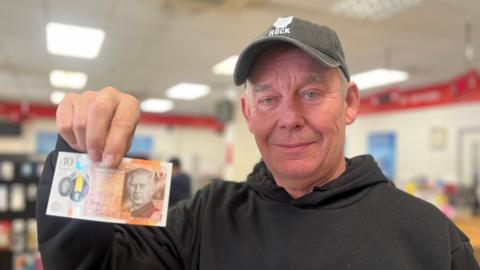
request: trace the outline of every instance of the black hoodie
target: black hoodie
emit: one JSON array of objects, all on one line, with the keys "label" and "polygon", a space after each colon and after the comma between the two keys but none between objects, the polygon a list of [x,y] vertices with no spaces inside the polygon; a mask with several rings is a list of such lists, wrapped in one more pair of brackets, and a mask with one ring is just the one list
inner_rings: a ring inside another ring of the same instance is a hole
[{"label": "black hoodie", "polygon": [[199,191],[190,202],[182,203],[170,209],[166,228],[121,225],[75,220],[45,215],[46,207],[58,151],[73,151],[61,138],[54,152],[47,159],[39,190],[37,214],[40,250],[46,270],[87,269],[203,269],[207,270],[226,269],[294,269],[357,269],[366,270],[387,269],[478,270],[468,238],[436,208],[395,188],[380,171],[372,157],[362,156],[348,160],[349,167],[345,173],[333,181],[300,198],[292,199],[284,189],[276,185],[272,176],[263,162],[257,164],[245,183],[221,182],[212,184]]}]

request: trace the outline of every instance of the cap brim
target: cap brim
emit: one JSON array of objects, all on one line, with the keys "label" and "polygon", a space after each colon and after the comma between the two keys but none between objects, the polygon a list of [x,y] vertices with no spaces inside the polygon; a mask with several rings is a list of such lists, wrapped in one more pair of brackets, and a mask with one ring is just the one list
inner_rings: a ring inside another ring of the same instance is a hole
[{"label": "cap brim", "polygon": [[341,66],[340,62],[334,59],[324,52],[320,51],[298,41],[294,39],[284,36],[275,36],[273,37],[266,37],[255,41],[242,51],[237,61],[234,72],[234,83],[238,86],[243,84],[247,79],[252,65],[258,55],[266,49],[274,45],[285,43],[291,44],[301,49],[310,56],[315,59],[321,64],[331,68]]}]

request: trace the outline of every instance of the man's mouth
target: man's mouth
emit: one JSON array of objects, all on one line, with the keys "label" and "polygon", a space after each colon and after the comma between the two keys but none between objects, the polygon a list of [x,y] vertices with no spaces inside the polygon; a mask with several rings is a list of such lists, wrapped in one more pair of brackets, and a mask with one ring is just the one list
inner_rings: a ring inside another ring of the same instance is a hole
[{"label": "man's mouth", "polygon": [[309,146],[315,142],[303,142],[301,143],[276,143],[272,145],[277,148],[278,148],[282,151],[290,153],[294,153],[303,151],[305,149]]}]

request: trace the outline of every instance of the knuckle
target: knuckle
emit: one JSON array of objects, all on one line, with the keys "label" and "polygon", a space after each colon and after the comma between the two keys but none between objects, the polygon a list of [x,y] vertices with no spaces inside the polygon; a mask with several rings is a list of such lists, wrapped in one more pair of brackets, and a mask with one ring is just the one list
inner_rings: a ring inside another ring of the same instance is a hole
[{"label": "knuckle", "polygon": [[129,130],[133,130],[133,129],[135,125],[128,117],[119,116],[115,116],[112,121],[112,125],[115,127],[119,127],[120,128]]},{"label": "knuckle", "polygon": [[104,141],[102,137],[98,135],[92,135],[88,137],[86,144],[87,144],[87,148],[100,150],[103,149],[104,143]]},{"label": "knuckle", "polygon": [[65,94],[61,102],[60,103],[60,104],[71,103],[79,97],[79,95],[74,93],[68,93],[66,94]]},{"label": "knuckle", "polygon": [[120,141],[116,140],[110,140],[105,146],[105,152],[112,153],[119,153],[123,155],[125,151],[126,147],[126,146],[125,142]]},{"label": "knuckle", "polygon": [[137,98],[132,95],[126,94],[125,93],[124,97],[126,101],[127,102],[132,105],[136,107],[137,106],[139,105],[139,102]]},{"label": "knuckle", "polygon": [[116,89],[117,88],[111,86],[108,86],[104,88],[100,91],[103,94],[116,94],[120,92]]},{"label": "knuckle", "polygon": [[79,95],[75,93],[66,93],[65,96],[67,99],[74,99],[78,97],[79,97]]},{"label": "knuckle", "polygon": [[86,128],[86,121],[85,117],[78,117],[74,119],[73,126],[73,130],[76,132],[84,132]]},{"label": "knuckle", "polygon": [[135,97],[131,95],[125,95],[125,99],[126,103],[130,109],[131,107],[132,109],[132,113],[134,113],[137,119],[140,115],[140,104],[139,100]]},{"label": "knuckle", "polygon": [[95,115],[103,115],[113,111],[112,105],[113,106],[112,102],[107,99],[99,99],[101,98],[97,99],[92,103],[91,112]]},{"label": "knuckle", "polygon": [[62,134],[64,134],[68,133],[72,131],[72,125],[70,123],[63,121],[57,121],[56,126],[57,126],[57,130]]},{"label": "knuckle", "polygon": [[90,90],[88,90],[83,93],[83,94],[86,98],[91,99],[89,98],[94,98],[96,97],[98,93],[94,91]]}]

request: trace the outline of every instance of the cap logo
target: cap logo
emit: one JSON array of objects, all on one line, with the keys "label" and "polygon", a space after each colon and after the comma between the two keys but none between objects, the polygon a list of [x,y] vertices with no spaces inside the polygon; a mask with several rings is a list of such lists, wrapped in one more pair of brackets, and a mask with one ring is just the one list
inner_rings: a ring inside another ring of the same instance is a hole
[{"label": "cap logo", "polygon": [[288,16],[290,17],[280,17],[275,21],[273,25],[276,28],[269,32],[269,36],[271,36],[281,34],[290,34],[290,28],[286,27],[292,22],[293,18],[293,16]]}]

